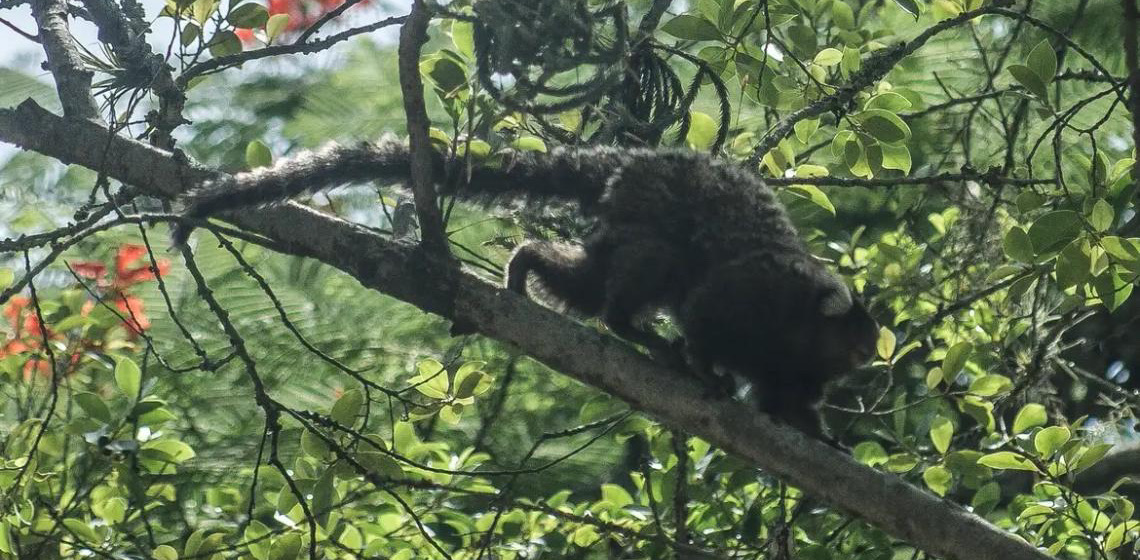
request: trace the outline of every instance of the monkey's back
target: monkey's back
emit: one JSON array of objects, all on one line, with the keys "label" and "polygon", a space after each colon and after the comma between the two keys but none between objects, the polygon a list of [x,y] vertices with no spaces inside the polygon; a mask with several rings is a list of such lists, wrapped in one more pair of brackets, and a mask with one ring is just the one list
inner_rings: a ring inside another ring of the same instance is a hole
[{"label": "monkey's back", "polygon": [[666,241],[684,252],[714,263],[724,262],[746,253],[769,250],[778,253],[807,254],[806,249],[772,190],[758,178],[735,165],[713,159],[706,155],[686,150],[632,150],[627,153],[627,159],[610,177],[596,210],[608,235],[631,238],[653,237]]}]

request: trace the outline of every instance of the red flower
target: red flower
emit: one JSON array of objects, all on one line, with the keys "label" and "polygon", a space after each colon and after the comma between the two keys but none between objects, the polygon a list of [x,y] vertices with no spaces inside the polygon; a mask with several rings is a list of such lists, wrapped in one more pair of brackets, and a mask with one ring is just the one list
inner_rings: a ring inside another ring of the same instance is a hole
[{"label": "red flower", "polygon": [[[151,323],[144,313],[142,299],[126,293],[127,289],[138,283],[154,279],[170,270],[167,260],[157,260],[157,272],[148,264],[131,267],[147,253],[147,247],[136,244],[124,244],[118,250],[115,257],[114,273],[112,278],[106,279],[107,266],[97,260],[72,264],[72,268],[78,275],[97,280],[97,285],[105,290],[104,298],[112,303],[127,319],[125,323],[132,339],[145,330],[149,328]],[[89,311],[93,304],[84,309]]]},{"label": "red flower", "polygon": [[[9,339],[0,349],[0,358],[28,353],[37,353],[42,346],[45,334],[48,338],[59,338],[48,330],[43,327],[35,310],[29,307],[30,299],[23,297],[17,296],[12,298],[2,313],[7,319],[10,330]],[[23,376],[26,381],[31,380],[33,373],[39,372],[43,377],[50,377],[52,372],[50,363],[38,354],[30,357],[23,366]],[[76,362],[79,355],[74,355],[72,362]]]},{"label": "red flower", "polygon": [[[343,4],[345,0],[268,0],[267,12],[271,15],[286,14],[290,17],[284,29],[285,33],[299,31],[309,27],[326,13]],[[243,43],[247,44],[253,42],[254,36],[252,29],[238,28],[235,33]],[[371,0],[362,0],[357,4],[368,4]]]}]

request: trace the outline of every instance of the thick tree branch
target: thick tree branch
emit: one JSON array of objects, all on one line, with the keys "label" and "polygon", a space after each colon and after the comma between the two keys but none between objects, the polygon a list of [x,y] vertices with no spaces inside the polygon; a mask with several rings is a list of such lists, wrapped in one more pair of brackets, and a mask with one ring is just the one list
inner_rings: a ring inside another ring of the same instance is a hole
[{"label": "thick tree branch", "polygon": [[[670,426],[703,438],[830,503],[862,518],[898,538],[943,558],[967,560],[1044,560],[1049,556],[963,509],[912,486],[896,476],[865,467],[848,456],[772,421],[744,402],[703,398],[704,391],[687,377],[651,361],[623,343],[468,274],[456,274],[455,297],[426,279],[443,275],[454,269],[448,260],[413,246],[391,241],[354,224],[291,203],[231,217],[231,222],[279,241],[294,254],[316,258],[353,276],[362,284],[432,312],[474,326],[480,333],[515,345],[547,365],[625,401]],[[155,196],[172,197],[209,172],[167,152],[109,133],[95,122],[63,120],[29,101],[13,110],[0,110],[0,140],[83,166],[103,169],[108,175]]]},{"label": "thick tree branch", "polygon": [[399,63],[399,77],[407,123],[411,161],[411,176],[410,184],[419,220],[421,240],[427,249],[442,255],[448,252],[447,239],[432,180],[431,148],[429,134],[429,120],[423,95],[423,85],[419,68],[421,47],[426,41],[426,34],[431,15],[423,0],[413,0],[411,11],[401,29],[398,51]]},{"label": "thick tree branch", "polygon": [[65,115],[77,118],[100,119],[97,105],[91,93],[93,73],[85,67],[73,42],[67,22],[67,3],[63,0],[34,0],[30,3],[39,31],[39,38],[47,57],[47,68],[52,74],[56,83],[56,88]]}]

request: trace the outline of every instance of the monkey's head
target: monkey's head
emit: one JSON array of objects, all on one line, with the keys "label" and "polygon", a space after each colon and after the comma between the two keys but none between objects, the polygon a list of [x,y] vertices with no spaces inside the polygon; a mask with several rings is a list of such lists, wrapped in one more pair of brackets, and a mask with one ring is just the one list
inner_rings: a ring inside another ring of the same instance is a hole
[{"label": "monkey's head", "polygon": [[862,302],[853,296],[847,287],[839,284],[828,288],[821,293],[818,310],[820,314],[817,326],[814,348],[817,353],[815,359],[817,364],[828,377],[848,372],[865,364],[876,354],[876,346],[879,330],[878,326]]}]

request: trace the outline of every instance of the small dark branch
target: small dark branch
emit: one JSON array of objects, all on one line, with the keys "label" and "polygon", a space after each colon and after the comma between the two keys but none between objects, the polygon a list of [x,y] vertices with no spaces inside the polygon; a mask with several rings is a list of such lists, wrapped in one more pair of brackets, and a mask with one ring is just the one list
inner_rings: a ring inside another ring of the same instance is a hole
[{"label": "small dark branch", "polygon": [[651,35],[658,26],[662,17],[671,4],[673,0],[655,0],[639,24],[639,36],[644,37]]},{"label": "small dark branch", "polygon": [[765,182],[772,186],[795,185],[802,185],[848,187],[860,187],[875,188],[933,184],[937,183],[974,181],[991,185],[1030,186],[1052,184],[1055,180],[1051,178],[1030,179],[1006,177],[992,171],[984,173],[975,172],[949,173],[920,177],[905,177],[878,179],[848,178],[827,176],[795,178],[796,177],[764,178]]},{"label": "small dark branch", "polygon": [[399,76],[407,122],[411,160],[411,178],[410,183],[420,224],[421,241],[427,250],[443,256],[448,251],[447,238],[432,181],[431,145],[428,131],[429,121],[423,96],[423,84],[419,69],[420,49],[426,41],[427,28],[431,15],[423,0],[414,0],[411,11],[401,28],[398,51],[399,61]]},{"label": "small dark branch", "polygon": [[675,532],[674,541],[677,546],[678,558],[682,557],[680,546],[690,544],[690,536],[687,524],[688,512],[688,437],[685,433],[679,430],[672,430],[672,437],[673,450],[677,458],[677,464],[673,467],[676,474],[674,497],[674,516]]},{"label": "small dark branch", "polygon": [[293,43],[303,44],[316,33],[326,24],[340,15],[353,6],[361,2],[363,0],[347,0],[332,10],[326,13],[301,33]]},{"label": "small dark branch", "polygon": [[[1123,0],[1125,18],[1123,22],[1124,38],[1124,45],[1130,92],[1130,108],[1132,115],[1134,148],[1140,151],[1140,59],[1138,51],[1137,37],[1140,32],[1140,14],[1135,0]],[[1140,183],[1140,156],[1134,164],[1132,173],[1133,183]]]},{"label": "small dark branch", "polygon": [[1059,74],[1055,77],[1055,81],[1081,81],[1097,83],[1119,83],[1126,79],[1103,74],[1095,70],[1068,70]]},{"label": "small dark branch", "polygon": [[190,80],[198,76],[208,74],[251,61],[269,57],[290,54],[312,54],[326,49],[337,43],[344,41],[357,35],[369,33],[388,26],[404,23],[407,16],[394,16],[371,24],[347,30],[322,39],[306,43],[295,43],[288,45],[277,45],[211,59],[191,67],[185,71],[177,78],[176,83],[183,88]]},{"label": "small dark branch", "polygon": [[28,33],[24,31],[5,19],[0,18],[0,25],[4,25],[16,33],[29,40],[36,43],[40,42],[39,38],[35,35]]},{"label": "small dark branch", "polygon": [[32,0],[31,5],[33,15],[38,25],[40,41],[43,46],[47,60],[46,66],[53,76],[56,83],[56,89],[66,116],[75,118],[99,120],[100,116],[97,105],[91,93],[93,72],[85,67],[73,42],[67,22],[67,3],[63,0]]},{"label": "small dark branch", "polygon": [[908,120],[917,119],[933,113],[939,112],[959,105],[970,104],[998,97],[1010,91],[1020,90],[1020,88],[1009,88],[1011,89],[996,90],[971,96],[962,97],[949,100],[912,113],[900,114],[901,117]]}]

